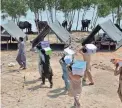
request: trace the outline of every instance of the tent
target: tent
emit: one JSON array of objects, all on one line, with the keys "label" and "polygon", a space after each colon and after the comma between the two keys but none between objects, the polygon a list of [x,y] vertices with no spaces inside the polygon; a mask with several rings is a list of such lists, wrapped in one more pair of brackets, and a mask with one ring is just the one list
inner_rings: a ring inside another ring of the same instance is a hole
[{"label": "tent", "polygon": [[71,34],[60,25],[58,21],[55,22],[47,25],[46,25],[42,31],[32,42],[32,47],[38,46],[37,45],[41,42],[39,41],[43,41],[46,36],[50,31],[51,30],[55,33],[58,39],[62,42],[67,45],[70,45],[71,41]]},{"label": "tent", "polygon": [[[13,21],[9,21],[8,23],[4,24],[1,25],[1,49],[8,49],[6,50],[11,49],[17,49],[17,44],[19,43],[15,42],[17,43],[11,43],[13,41],[18,41],[19,39],[19,37],[21,37],[25,38],[26,36],[22,31]],[[2,41],[6,41],[6,43],[4,42],[3,44]],[[10,41],[10,44],[9,42]]]},{"label": "tent", "polygon": [[19,37],[21,37],[25,38],[26,36],[22,31],[13,21],[9,21],[8,23],[2,25],[2,26],[9,34],[10,35],[14,38],[14,39],[19,40]]},{"label": "tent", "polygon": [[96,33],[100,31],[101,28],[115,43],[116,41],[116,49],[117,49],[122,46],[122,32],[113,24],[111,20],[109,20],[105,22],[96,26],[96,28],[94,28],[94,29],[91,33],[82,43],[82,45],[84,45],[92,42],[93,41],[94,41]]}]

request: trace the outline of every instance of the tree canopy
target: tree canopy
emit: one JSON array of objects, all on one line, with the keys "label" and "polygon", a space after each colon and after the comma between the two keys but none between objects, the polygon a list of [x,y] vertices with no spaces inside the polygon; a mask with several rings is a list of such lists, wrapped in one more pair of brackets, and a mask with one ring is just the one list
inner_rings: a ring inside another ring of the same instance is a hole
[{"label": "tree canopy", "polygon": [[122,18],[122,0],[2,0],[1,2],[2,10],[0,10],[4,13],[6,13],[14,19],[16,19],[23,15],[25,16],[27,11],[27,10],[31,9],[30,10],[35,13],[35,17],[39,17],[40,10],[41,11],[48,9],[48,12],[49,10],[51,20],[53,21],[53,11],[52,11],[55,7],[55,14],[57,9],[58,10],[64,12],[65,16],[66,17],[70,16],[71,17],[70,20],[74,18],[73,17],[75,13],[75,11],[85,10],[85,12],[92,7],[94,8],[97,7],[97,11],[96,16],[99,17],[105,17],[110,14],[112,14],[113,19],[116,19],[116,21],[119,25]]}]

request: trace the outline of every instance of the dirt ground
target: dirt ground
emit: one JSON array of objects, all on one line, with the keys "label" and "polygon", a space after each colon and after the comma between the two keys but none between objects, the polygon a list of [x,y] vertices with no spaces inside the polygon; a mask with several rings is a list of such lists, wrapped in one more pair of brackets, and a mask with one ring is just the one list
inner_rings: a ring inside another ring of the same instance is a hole
[{"label": "dirt ground", "polygon": [[[59,62],[60,56],[51,55],[51,64],[54,74],[53,79],[54,85],[52,89],[49,88],[49,84],[46,80],[46,85],[42,86],[41,85],[41,80],[38,80],[39,76],[38,67],[38,54],[34,52],[30,51],[31,46],[29,42],[29,41],[28,41],[26,45],[27,53],[27,69],[25,70],[19,70],[19,67],[15,59],[17,55],[17,51],[2,51],[1,54],[1,58],[2,62],[1,64],[2,68],[1,77],[1,85],[2,107],[0,108],[73,108],[73,98],[68,96],[66,92],[64,90],[64,83],[61,76],[62,76],[62,71]],[[111,64],[110,59],[115,58],[122,58],[122,48],[121,48],[114,52],[98,52],[92,56],[92,73],[95,84],[94,86],[83,86],[80,102],[82,107],[80,108],[122,108],[122,104],[119,99],[117,94],[118,84],[118,76],[116,77],[114,76],[113,71],[114,67],[112,63]],[[78,38],[86,34],[73,33],[73,36]],[[15,67],[8,67],[9,62],[15,63]],[[76,55],[76,58],[82,60],[82,56],[80,55]],[[29,40],[30,40],[31,40],[33,36],[29,36]]]}]

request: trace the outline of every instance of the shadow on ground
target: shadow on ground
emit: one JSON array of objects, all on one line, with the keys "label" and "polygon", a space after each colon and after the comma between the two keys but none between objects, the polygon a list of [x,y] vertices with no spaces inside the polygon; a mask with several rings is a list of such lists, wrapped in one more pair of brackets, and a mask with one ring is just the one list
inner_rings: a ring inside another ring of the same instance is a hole
[{"label": "shadow on ground", "polygon": [[47,96],[51,98],[56,98],[60,96],[61,95],[66,95],[67,91],[63,88],[59,88],[57,89],[51,90],[48,94]]}]

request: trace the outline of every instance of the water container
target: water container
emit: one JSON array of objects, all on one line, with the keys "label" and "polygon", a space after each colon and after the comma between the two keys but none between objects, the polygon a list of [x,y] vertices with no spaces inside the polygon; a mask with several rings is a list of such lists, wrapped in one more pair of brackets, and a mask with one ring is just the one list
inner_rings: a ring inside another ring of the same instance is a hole
[{"label": "water container", "polygon": [[84,61],[77,60],[77,62],[76,60],[72,66],[72,71],[73,75],[78,75],[83,76],[86,69],[86,62]]},{"label": "water container", "polygon": [[46,55],[51,55],[52,53],[52,49],[49,47],[48,47],[44,48],[44,49],[46,53]]},{"label": "water container", "polygon": [[72,56],[70,55],[68,55],[64,57],[64,60],[66,64],[68,64],[72,63]]},{"label": "water container", "polygon": [[49,47],[50,47],[49,41],[42,41],[41,44],[42,49]]},{"label": "water container", "polygon": [[96,53],[97,47],[93,44],[87,44],[85,45],[87,50],[87,51],[89,54],[93,54]]}]

